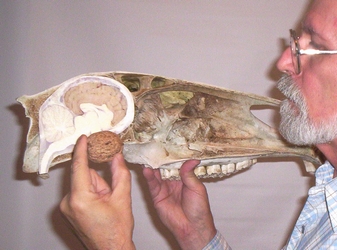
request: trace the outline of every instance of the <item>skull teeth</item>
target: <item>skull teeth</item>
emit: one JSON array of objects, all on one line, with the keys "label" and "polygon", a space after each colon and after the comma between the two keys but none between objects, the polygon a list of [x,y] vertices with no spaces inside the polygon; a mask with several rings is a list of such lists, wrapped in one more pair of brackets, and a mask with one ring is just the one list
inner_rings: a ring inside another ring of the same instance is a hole
[{"label": "skull teeth", "polygon": [[[223,165],[218,164],[214,165],[206,166],[199,166],[194,169],[194,171],[195,175],[199,178],[216,178],[230,175],[239,171],[247,168],[253,165],[257,162],[257,159],[249,159],[251,160],[247,160],[235,163],[231,163]],[[180,180],[179,169],[160,169],[160,171],[162,179],[167,180]]]},{"label": "skull teeth", "polygon": [[161,178],[165,180],[165,179],[174,180],[178,180],[180,179],[179,170],[177,169],[160,169],[161,177]]}]

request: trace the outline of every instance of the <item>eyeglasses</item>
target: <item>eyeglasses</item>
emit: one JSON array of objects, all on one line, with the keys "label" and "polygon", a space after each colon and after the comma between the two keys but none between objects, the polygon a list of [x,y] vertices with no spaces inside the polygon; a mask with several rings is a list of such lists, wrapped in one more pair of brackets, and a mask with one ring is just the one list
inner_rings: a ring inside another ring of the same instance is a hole
[{"label": "eyeglasses", "polygon": [[337,50],[322,50],[310,49],[306,49],[304,50],[300,48],[299,39],[299,38],[294,30],[290,29],[290,47],[292,55],[292,60],[296,75],[301,73],[301,63],[300,56],[303,55],[326,55],[337,54]]}]

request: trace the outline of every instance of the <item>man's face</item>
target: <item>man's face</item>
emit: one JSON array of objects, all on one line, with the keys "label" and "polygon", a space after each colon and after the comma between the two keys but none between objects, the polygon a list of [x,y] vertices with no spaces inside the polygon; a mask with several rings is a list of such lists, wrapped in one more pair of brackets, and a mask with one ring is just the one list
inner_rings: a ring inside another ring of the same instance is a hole
[{"label": "man's face", "polygon": [[[333,140],[337,137],[337,55],[301,55],[301,62],[302,70],[300,74],[296,75],[293,67],[290,48],[287,48],[279,59],[277,66],[279,70],[286,73],[289,77],[280,79],[278,86],[288,99],[282,104],[281,111],[281,122],[280,131],[285,138],[292,143],[300,145],[326,143]],[[299,41],[301,49],[337,50],[337,0],[315,0],[303,23],[303,30]]]}]

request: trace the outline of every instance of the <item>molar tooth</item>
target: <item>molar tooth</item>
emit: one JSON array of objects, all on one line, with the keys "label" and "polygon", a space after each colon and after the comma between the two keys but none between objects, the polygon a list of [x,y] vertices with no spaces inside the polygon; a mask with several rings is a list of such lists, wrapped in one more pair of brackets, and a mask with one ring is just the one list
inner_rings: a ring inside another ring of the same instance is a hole
[{"label": "molar tooth", "polygon": [[176,180],[180,179],[179,169],[177,169],[173,168],[175,169],[170,169],[170,177],[176,179]]},{"label": "molar tooth", "polygon": [[221,166],[219,165],[210,165],[212,166],[207,166],[207,174],[211,176],[217,176],[221,174],[222,173],[221,168]]},{"label": "molar tooth", "polygon": [[169,170],[167,169],[160,169],[161,178],[165,180],[165,179],[169,179],[171,177],[170,174]]},{"label": "molar tooth", "polygon": [[203,166],[198,166],[200,167],[196,167],[194,170],[195,175],[198,177],[202,177],[206,175],[207,173],[206,168]]},{"label": "molar tooth", "polygon": [[222,165],[221,167],[222,173],[226,175],[227,173],[227,166],[229,165]]},{"label": "molar tooth", "polygon": [[239,161],[236,165],[236,169],[237,171],[250,167],[256,163],[257,161],[257,159],[249,159],[251,160],[247,160],[240,162]]},{"label": "molar tooth", "polygon": [[249,163],[249,161],[248,160],[244,160],[246,161],[238,162],[236,164],[236,171],[239,171],[243,169],[244,168],[248,167]]},{"label": "molar tooth", "polygon": [[160,169],[161,177],[164,180],[180,180],[179,169]]},{"label": "molar tooth", "polygon": [[234,172],[235,170],[235,165],[234,163],[230,163],[226,165],[222,165],[221,167],[222,171],[223,174],[228,175]]}]

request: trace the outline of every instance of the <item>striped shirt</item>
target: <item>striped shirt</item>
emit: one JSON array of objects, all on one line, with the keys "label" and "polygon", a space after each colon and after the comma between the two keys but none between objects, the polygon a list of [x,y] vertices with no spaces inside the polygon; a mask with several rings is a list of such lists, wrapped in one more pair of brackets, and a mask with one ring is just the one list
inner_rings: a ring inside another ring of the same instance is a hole
[{"label": "striped shirt", "polygon": [[[319,167],[315,173],[316,179],[316,185],[309,189],[308,197],[304,207],[297,221],[287,245],[282,249],[287,250],[297,249],[295,250],[310,250],[314,249],[323,250],[328,249],[330,250],[337,249],[337,178],[333,179],[334,169],[330,163],[328,162]],[[221,234],[218,231],[216,235],[203,250],[229,250],[231,249]]]},{"label": "striped shirt", "polygon": [[214,237],[202,250],[231,250],[230,246],[227,243],[224,238],[218,230],[216,234]]},{"label": "striped shirt", "polygon": [[315,173],[316,179],[316,185],[309,190],[309,195],[304,207],[297,221],[287,245],[284,249],[337,249],[337,178],[333,179],[334,169],[330,163],[328,162],[319,167]]}]

